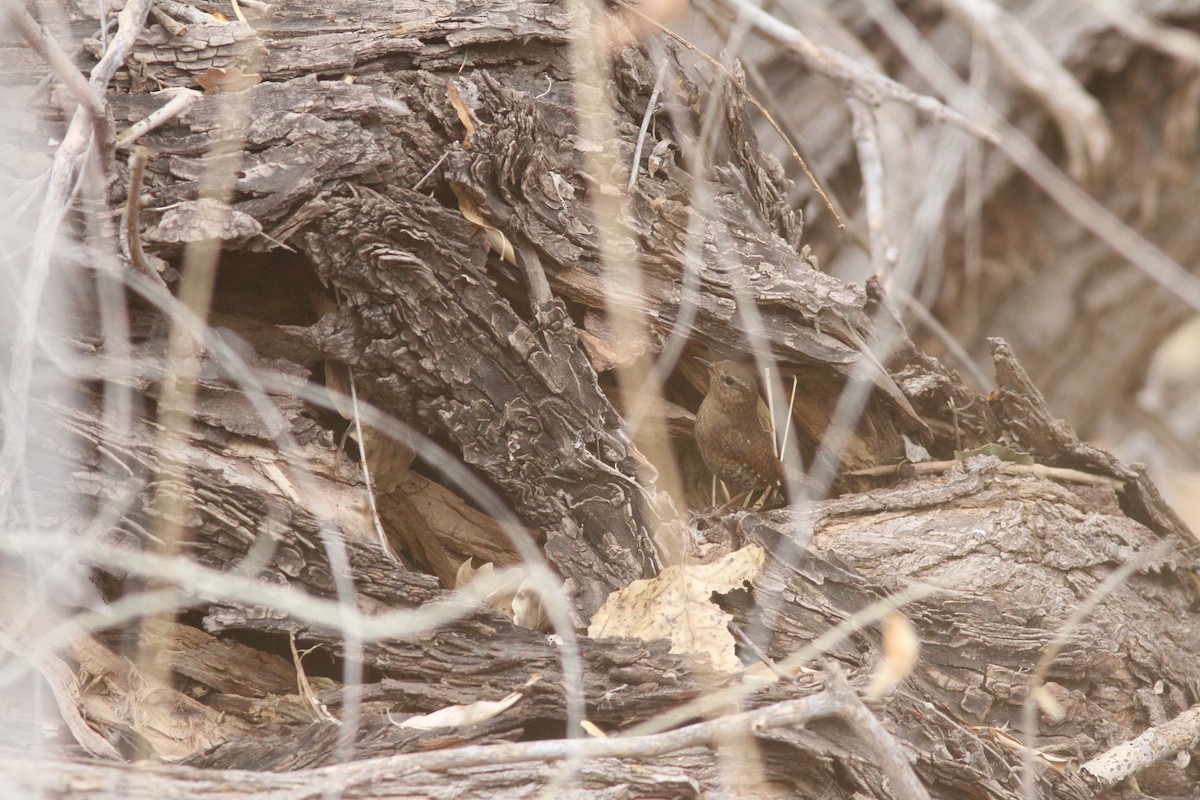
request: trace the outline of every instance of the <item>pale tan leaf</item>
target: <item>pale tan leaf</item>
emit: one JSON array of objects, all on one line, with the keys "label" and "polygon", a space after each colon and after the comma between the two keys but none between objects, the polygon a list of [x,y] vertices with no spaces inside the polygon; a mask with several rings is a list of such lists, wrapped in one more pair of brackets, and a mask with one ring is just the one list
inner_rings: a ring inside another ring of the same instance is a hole
[{"label": "pale tan leaf", "polygon": [[511,599],[512,619],[518,625],[534,630],[547,630],[549,626],[549,620],[537,592],[533,589],[529,578],[527,576],[520,584]]},{"label": "pale tan leaf", "polygon": [[475,224],[483,229],[489,245],[502,259],[515,266],[520,266],[517,261],[514,247],[504,234],[486,221],[476,203],[468,196],[452,184],[452,188],[458,199],[460,211],[467,220]]},{"label": "pale tan leaf", "polygon": [[223,68],[211,67],[203,73],[197,76],[197,81],[208,94],[236,92],[242,91],[260,83],[262,79],[260,74],[252,73],[244,73],[236,67]]},{"label": "pale tan leaf", "polygon": [[477,701],[473,703],[449,706],[427,714],[413,717],[396,724],[400,727],[413,728],[420,730],[428,730],[444,727],[459,727],[477,724],[493,718],[514,705],[524,694],[524,690],[540,680],[541,675],[534,675],[522,688],[497,701]]},{"label": "pale tan leaf", "polygon": [[594,617],[588,631],[589,637],[619,636],[645,639],[669,639],[672,653],[684,653],[708,660],[714,672],[731,673],[741,667],[735,653],[735,641],[726,628],[732,618],[711,601],[711,594],[728,592],[753,579],[761,568],[766,555],[760,546],[750,545],[710,563],[668,567],[654,579],[635,581],[625,588],[612,594]]},{"label": "pale tan leaf", "polygon": [[1033,698],[1042,712],[1051,719],[1055,721],[1062,721],[1066,715],[1065,711],[1062,706],[1052,692],[1045,685],[1039,685],[1033,688],[1032,693]]},{"label": "pale tan leaf", "polygon": [[580,724],[583,729],[593,738],[609,738],[605,732],[589,720],[583,719]]},{"label": "pale tan leaf", "polygon": [[469,144],[469,140],[475,131],[474,116],[473,112],[464,101],[457,87],[453,81],[447,82],[447,90],[450,102],[466,131],[464,139],[464,144]]},{"label": "pale tan leaf", "polygon": [[497,570],[490,561],[479,568],[472,568],[472,558],[468,558],[458,569],[454,588],[478,599],[488,602],[494,610],[512,620],[515,624],[535,630],[547,630],[548,619],[539,596],[533,589],[524,567],[513,567]]},{"label": "pale tan leaf", "polygon": [[920,648],[920,641],[915,628],[909,620],[899,611],[893,611],[884,619],[882,624],[884,657],[876,669],[875,673],[866,691],[866,697],[873,701],[880,699],[911,673],[918,660]]}]

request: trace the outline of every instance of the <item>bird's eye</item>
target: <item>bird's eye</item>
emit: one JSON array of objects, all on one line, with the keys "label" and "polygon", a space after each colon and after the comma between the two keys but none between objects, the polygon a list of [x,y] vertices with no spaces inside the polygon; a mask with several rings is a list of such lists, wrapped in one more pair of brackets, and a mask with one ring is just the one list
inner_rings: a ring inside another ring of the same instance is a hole
[{"label": "bird's eye", "polygon": [[735,379],[730,376],[726,375],[727,376],[722,376],[722,382],[728,386],[734,386],[736,383]]}]

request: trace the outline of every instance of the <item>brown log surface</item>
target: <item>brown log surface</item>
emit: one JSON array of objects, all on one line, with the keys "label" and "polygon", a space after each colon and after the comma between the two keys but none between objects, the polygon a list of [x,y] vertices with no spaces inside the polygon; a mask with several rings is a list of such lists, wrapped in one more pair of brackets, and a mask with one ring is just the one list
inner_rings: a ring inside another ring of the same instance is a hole
[{"label": "brown log surface", "polygon": [[[143,244],[172,286],[197,242],[222,244],[209,331],[197,365],[196,402],[178,452],[163,452],[172,307],[146,288],[130,292],[127,354],[107,334],[101,287],[77,292],[69,358],[46,363],[74,381],[71,396],[34,397],[29,428],[30,474],[2,553],[5,608],[0,647],[56,697],[61,715],[46,725],[63,755],[0,738],[0,770],[20,796],[161,797],[526,797],[552,786],[560,797],[903,797],[887,757],[904,765],[931,797],[1019,798],[1024,705],[1038,658],[1062,645],[1039,682],[1059,713],[1039,709],[1036,790],[1056,798],[1095,796],[1077,765],[1197,704],[1200,688],[1195,540],[1141,470],[1081,440],[1056,415],[1006,342],[990,343],[996,390],[982,395],[899,333],[885,366],[868,343],[894,316],[884,290],[823,272],[809,242],[830,246],[797,209],[783,167],[765,153],[736,80],[661,39],[618,39],[603,79],[574,68],[573,46],[588,26],[633,24],[619,10],[553,2],[284,3],[243,23],[215,21],[206,5],[161,4],[185,29],[172,31],[154,15],[105,97],[119,131],[164,105],[151,88],[192,88],[214,66],[260,76],[259,84],[206,96],[140,140],[150,149],[140,223]],[[517,564],[522,548],[537,548],[562,582],[561,606],[584,624],[612,592],[654,574],[688,547],[763,546],[768,562],[752,586],[719,599],[745,635],[737,654],[748,667],[762,654],[780,662],[889,597],[933,583],[938,589],[904,607],[923,646],[917,664],[894,691],[862,707],[877,729],[826,710],[785,726],[764,721],[789,702],[832,697],[843,677],[861,689],[887,654],[878,624],[860,623],[780,683],[716,675],[663,642],[550,635],[514,624],[489,604],[453,590],[460,562]],[[792,420],[806,461],[823,439],[846,386],[869,385],[863,414],[838,462],[837,495],[770,512],[699,513],[709,480],[687,430],[705,381],[690,357],[757,352],[802,381]],[[663,379],[666,402],[646,423],[665,443],[628,431],[626,381],[682,327],[687,326],[686,358]],[[646,734],[644,752],[623,752],[620,737],[579,744],[568,726],[572,681],[579,680],[586,720],[611,735],[674,713],[670,731]],[[423,731],[398,723],[446,708],[516,694],[515,704],[486,720]],[[848,478],[849,471],[902,462],[907,440],[954,464],[948,473]],[[1142,788],[1182,797],[1197,784],[1197,766],[1176,759],[1139,774]],[[39,575],[69,544],[82,573],[77,592],[46,602]],[[661,63],[672,73],[641,146],[663,162],[624,188]],[[611,94],[611,136],[592,141],[580,121],[580,96]],[[954,454],[998,442],[1027,454],[1046,473],[1007,475],[996,457]],[[1071,615],[1127,563],[1139,567],[1080,623]],[[117,209],[127,201],[126,153],[118,150],[105,201]],[[644,321],[635,347],[608,324],[616,304]],[[707,161],[697,160],[707,102],[721,98]],[[40,76],[30,57],[6,39],[12,76]],[[229,197],[214,198],[206,181],[218,166],[234,168]],[[32,703],[0,706],[0,718],[39,724]],[[365,417],[360,435],[345,409],[350,374]],[[641,276],[636,289],[613,281],[614,259]],[[1070,481],[1054,468],[1092,474],[1098,486]],[[358,454],[365,452],[376,494],[370,500]],[[825,141],[817,159],[850,159]],[[111,409],[128,400],[126,424],[114,424]],[[42,124],[62,122],[49,103]],[[93,24],[76,13],[67,30]]]}]

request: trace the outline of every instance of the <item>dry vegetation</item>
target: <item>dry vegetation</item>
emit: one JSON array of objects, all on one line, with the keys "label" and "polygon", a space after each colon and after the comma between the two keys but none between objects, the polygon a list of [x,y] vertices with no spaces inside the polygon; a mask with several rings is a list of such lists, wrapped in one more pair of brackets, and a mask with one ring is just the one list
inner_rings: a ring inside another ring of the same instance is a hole
[{"label": "dry vegetation", "polygon": [[[557,797],[1054,798],[1200,796],[1200,633],[1197,540],[1141,467],[1097,447],[1150,437],[1150,450],[1194,466],[1199,447],[1189,426],[1186,344],[1150,365],[1162,339],[1200,309],[1197,132],[1200,109],[1200,15],[1183,3],[933,1],[604,3],[577,0],[97,3],[0,0],[5,214],[0,221],[0,424],[0,779],[9,797]],[[726,503],[692,437],[712,360],[755,364],[780,438],[788,502]]]}]

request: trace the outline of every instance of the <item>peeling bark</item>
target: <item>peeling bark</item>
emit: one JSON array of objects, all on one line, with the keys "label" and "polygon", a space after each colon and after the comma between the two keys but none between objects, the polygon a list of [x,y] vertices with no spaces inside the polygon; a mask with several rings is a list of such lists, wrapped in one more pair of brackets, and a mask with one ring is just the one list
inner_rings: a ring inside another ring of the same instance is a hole
[{"label": "peeling bark", "polygon": [[[784,660],[873,604],[932,580],[946,586],[904,608],[924,644],[918,667],[868,714],[932,797],[1019,798],[1021,711],[1033,667],[1077,608],[1123,563],[1142,568],[1067,635],[1042,684],[1064,714],[1038,717],[1043,752],[1072,760],[1062,773],[1039,768],[1035,783],[1047,797],[1093,797],[1074,765],[1194,707],[1200,692],[1200,630],[1187,615],[1197,599],[1195,541],[1141,470],[1083,442],[1057,417],[1006,343],[992,342],[997,391],[982,396],[900,333],[886,358],[871,351],[872,328],[893,323],[890,301],[877,283],[860,287],[822,271],[782,167],[764,154],[735,83],[741,75],[689,67],[630,38],[613,46],[605,87],[572,72],[571,45],[583,22],[562,2],[456,4],[430,9],[351,1],[288,4],[250,22],[221,24],[176,2],[157,6],[186,30],[154,19],[107,98],[119,131],[163,105],[150,86],[190,87],[211,67],[239,69],[263,81],[236,93],[207,95],[143,139],[150,150],[140,227],[148,256],[182,269],[189,245],[219,239],[223,250],[191,422],[178,452],[161,451],[171,299],[130,293],[128,365],[100,322],[81,323],[65,357],[46,365],[70,372],[74,396],[37,398],[29,425],[31,468],[16,535],[2,540],[5,574],[23,576],[7,602],[3,648],[35,664],[22,604],[41,601],[32,568],[75,544],[90,578],[56,613],[167,599],[179,607],[176,620],[95,619],[93,660],[65,649],[55,688],[60,699],[80,693],[68,731],[93,754],[187,761],[144,769],[0,750],[0,768],[21,789],[65,796],[86,785],[94,797],[262,795],[531,796],[554,784],[563,756],[452,761],[472,745],[554,745],[569,735],[563,641],[524,628],[450,590],[461,561],[517,562],[508,534],[534,540],[565,584],[561,600],[584,623],[614,590],[655,574],[668,556],[759,543],[770,557],[753,588],[721,599],[748,637],[738,657]],[[872,390],[839,466],[845,471],[898,463],[895,475],[839,479],[837,496],[771,512],[696,513],[711,476],[692,458],[689,419],[705,383],[691,356],[768,354],[802,384],[792,415],[806,460],[825,436],[840,395],[857,374]],[[900,797],[878,754],[846,719],[821,718],[650,755],[585,759],[557,796]],[[785,682],[717,677],[659,642],[578,639],[586,719],[610,733],[674,712],[676,727],[821,695],[840,672],[821,663]],[[994,457],[959,458],[947,475],[905,474],[906,436],[938,458],[1001,442],[1044,464],[1107,477],[1118,489],[1000,473]],[[862,624],[823,651],[860,687],[887,651],[875,624]],[[519,691],[522,698],[494,719],[418,733],[393,721]],[[628,388],[678,335],[686,358],[668,366],[647,424],[664,446],[626,429],[639,399]],[[444,623],[416,633],[363,639],[326,612],[332,599],[374,621],[445,611]],[[1139,777],[1157,793],[1184,795],[1196,784],[1196,765],[1162,762]],[[612,95],[612,138],[592,142],[579,123],[578,97]],[[625,192],[639,130],[663,63],[669,66],[641,148],[660,160]],[[199,719],[206,735],[189,748],[161,746],[148,732],[186,730]],[[165,672],[158,703],[140,702],[150,652]],[[205,174],[237,161],[230,197],[212,197]],[[87,285],[72,299],[84,320],[100,320],[101,293]],[[632,345],[611,322],[617,305],[645,324]],[[711,153],[698,158],[708,102],[719,101]],[[152,559],[173,524],[183,562]],[[106,190],[114,208],[125,202],[123,155]],[[613,259],[641,275],[637,291],[615,283]],[[360,437],[343,393],[351,384],[365,409]],[[493,493],[517,518],[514,527],[487,505]],[[382,552],[372,508],[401,561]],[[375,479],[369,488],[356,456],[364,449]],[[747,331],[757,317],[767,338],[757,345]],[[605,8],[588,21],[621,26]],[[717,695],[743,679],[738,698]],[[33,72],[21,53],[13,74]]]}]

